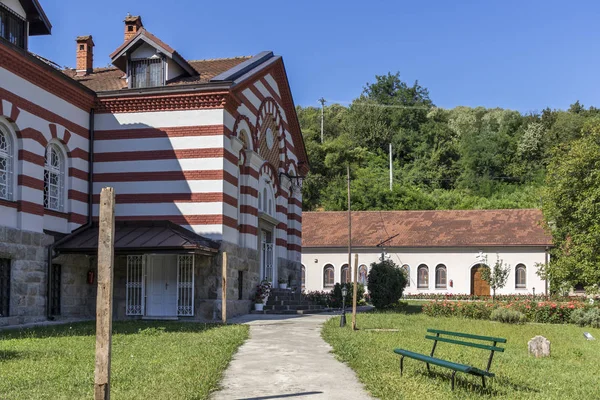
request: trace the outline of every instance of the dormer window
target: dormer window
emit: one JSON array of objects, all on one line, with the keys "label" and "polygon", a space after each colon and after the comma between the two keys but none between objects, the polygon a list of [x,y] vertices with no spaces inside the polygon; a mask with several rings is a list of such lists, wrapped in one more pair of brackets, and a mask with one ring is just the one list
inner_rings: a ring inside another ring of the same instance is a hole
[{"label": "dormer window", "polygon": [[159,57],[153,57],[148,59],[132,60],[130,61],[131,81],[131,88],[146,88],[151,87],[164,86],[165,80],[164,61]]},{"label": "dormer window", "polygon": [[0,4],[0,37],[23,49],[26,49],[26,21],[12,11]]}]

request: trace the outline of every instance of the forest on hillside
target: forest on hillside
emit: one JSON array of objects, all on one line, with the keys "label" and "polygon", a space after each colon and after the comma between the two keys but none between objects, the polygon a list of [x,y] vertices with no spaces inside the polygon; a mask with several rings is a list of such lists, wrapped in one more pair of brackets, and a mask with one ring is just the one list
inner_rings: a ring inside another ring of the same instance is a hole
[{"label": "forest on hillside", "polygon": [[[577,101],[566,110],[545,109],[538,113],[522,114],[517,111],[498,108],[464,107],[445,109],[437,108],[427,89],[416,83],[410,85],[402,81],[398,72],[375,77],[374,82],[366,84],[362,93],[347,107],[338,104],[326,105],[324,111],[324,140],[321,144],[321,107],[296,107],[305,142],[311,169],[302,186],[304,210],[343,210],[347,209],[346,164],[351,163],[352,210],[470,209],[542,208],[542,194],[548,165],[559,149],[582,137],[585,122],[600,116],[600,109],[583,106]],[[393,188],[389,187],[389,143],[392,147],[393,169]]]}]

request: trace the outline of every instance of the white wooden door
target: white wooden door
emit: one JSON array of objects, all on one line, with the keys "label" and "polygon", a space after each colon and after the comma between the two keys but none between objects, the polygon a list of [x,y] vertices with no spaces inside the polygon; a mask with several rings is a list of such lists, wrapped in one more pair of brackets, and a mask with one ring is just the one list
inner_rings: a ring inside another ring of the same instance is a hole
[{"label": "white wooden door", "polygon": [[176,256],[167,255],[165,256],[161,255],[159,256],[149,256],[146,294],[147,292],[147,304],[146,311],[148,316],[177,316],[177,260]]}]

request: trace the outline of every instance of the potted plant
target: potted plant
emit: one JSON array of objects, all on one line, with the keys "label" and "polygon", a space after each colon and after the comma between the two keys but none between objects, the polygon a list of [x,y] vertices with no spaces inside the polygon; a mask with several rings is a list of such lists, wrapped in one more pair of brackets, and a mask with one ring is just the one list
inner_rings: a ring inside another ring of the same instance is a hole
[{"label": "potted plant", "polygon": [[271,288],[271,283],[265,280],[258,285],[257,284],[256,292],[254,297],[255,309],[257,311],[263,311],[264,306],[266,303],[270,294]]},{"label": "potted plant", "polygon": [[280,278],[278,279],[279,289],[287,289],[288,283],[287,279],[284,278]]}]

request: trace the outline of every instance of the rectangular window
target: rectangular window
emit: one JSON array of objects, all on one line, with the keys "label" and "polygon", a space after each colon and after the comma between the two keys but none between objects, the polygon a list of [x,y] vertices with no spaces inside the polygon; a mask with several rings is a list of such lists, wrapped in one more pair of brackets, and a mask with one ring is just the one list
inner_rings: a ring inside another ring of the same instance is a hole
[{"label": "rectangular window", "polygon": [[131,88],[142,88],[164,86],[165,82],[164,77],[164,63],[162,59],[158,58],[152,59],[135,60],[130,62],[131,80]]},{"label": "rectangular window", "polygon": [[61,264],[52,264],[51,276],[51,280],[50,305],[51,309],[50,311],[52,315],[61,315]]},{"label": "rectangular window", "polygon": [[194,316],[194,255],[179,255],[177,259],[178,269],[178,280],[177,284],[178,288],[178,297],[177,301],[178,307],[177,316]]},{"label": "rectangular window", "polygon": [[26,21],[16,14],[1,4],[0,5],[0,36],[6,40],[19,47],[25,49],[26,47]]},{"label": "rectangular window", "polygon": [[10,264],[10,259],[0,258],[0,317],[5,317],[9,316],[10,296],[11,271]]},{"label": "rectangular window", "polygon": [[126,315],[144,315],[144,305],[145,293],[144,280],[145,274],[144,257],[141,255],[131,255],[127,257],[127,267],[126,290]]}]

